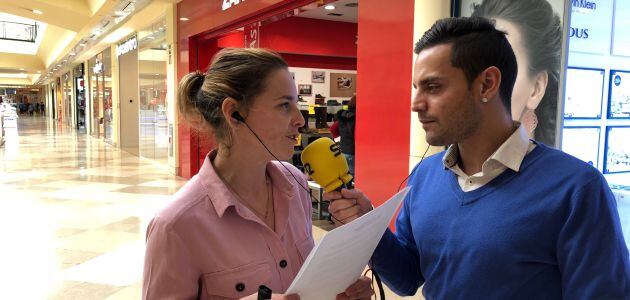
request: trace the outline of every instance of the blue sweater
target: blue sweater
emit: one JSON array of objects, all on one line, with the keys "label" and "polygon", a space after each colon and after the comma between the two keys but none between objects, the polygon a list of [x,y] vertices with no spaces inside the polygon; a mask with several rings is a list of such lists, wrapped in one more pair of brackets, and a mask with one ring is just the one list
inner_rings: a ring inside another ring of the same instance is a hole
[{"label": "blue sweater", "polygon": [[557,150],[539,144],[525,158],[518,173],[509,169],[481,188],[464,193],[458,184],[456,175],[442,165],[443,153],[428,158],[414,169],[409,179],[410,193],[405,200],[396,222],[396,235],[387,229],[373,256],[373,266],[387,285],[399,295],[413,295],[424,282],[423,294],[429,299],[630,299],[630,267],[628,253],[621,231],[615,200],[603,176],[589,165]]}]

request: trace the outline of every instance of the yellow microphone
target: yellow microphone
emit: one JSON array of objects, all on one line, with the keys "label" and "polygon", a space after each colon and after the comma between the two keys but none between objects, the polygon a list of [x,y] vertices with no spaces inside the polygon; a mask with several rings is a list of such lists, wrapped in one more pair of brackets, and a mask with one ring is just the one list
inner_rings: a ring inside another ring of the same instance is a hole
[{"label": "yellow microphone", "polygon": [[349,173],[348,163],[342,153],[339,145],[329,138],[320,138],[309,144],[302,152],[301,159],[306,173],[327,192],[339,190],[343,187],[351,188],[353,176]]}]

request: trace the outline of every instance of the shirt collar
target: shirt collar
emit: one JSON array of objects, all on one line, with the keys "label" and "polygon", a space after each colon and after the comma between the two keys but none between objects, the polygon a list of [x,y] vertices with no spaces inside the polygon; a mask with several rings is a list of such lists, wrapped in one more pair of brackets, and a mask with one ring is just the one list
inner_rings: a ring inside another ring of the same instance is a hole
[{"label": "shirt collar", "polygon": [[[232,206],[238,207],[241,204],[236,195],[223,181],[214,168],[212,162],[218,153],[216,149],[210,152],[206,157],[198,173],[199,179],[204,187],[218,216],[222,217],[227,209]],[[272,184],[275,196],[278,191],[285,195],[289,200],[293,195],[293,186],[291,182],[283,170],[279,162],[269,161],[266,166],[267,173],[270,175]]]},{"label": "shirt collar", "polygon": [[[491,160],[497,161],[506,167],[518,172],[524,158],[527,153],[530,141],[524,126],[520,123],[515,121],[513,125],[517,128],[512,134],[483,164]],[[459,158],[459,153],[457,144],[451,144],[448,148],[442,160],[445,169],[450,169],[457,165]]]}]

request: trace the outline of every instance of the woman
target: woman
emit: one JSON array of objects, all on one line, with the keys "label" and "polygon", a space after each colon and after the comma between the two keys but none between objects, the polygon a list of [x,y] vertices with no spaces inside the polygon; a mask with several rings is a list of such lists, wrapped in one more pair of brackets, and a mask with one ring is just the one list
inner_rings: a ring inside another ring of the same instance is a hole
[{"label": "woman", "polygon": [[[178,105],[180,112],[201,130],[209,130],[215,137],[219,147],[208,154],[200,170],[175,196],[174,201],[156,215],[148,226],[143,283],[143,299],[255,299],[259,285],[265,285],[278,294],[287,289],[314,245],[311,224],[311,204],[304,177],[294,166],[274,160],[275,155],[280,161],[291,158],[298,130],[305,123],[296,105],[297,93],[286,63],[279,55],[262,49],[224,49],[216,55],[207,73],[190,73],[180,83]],[[369,280],[363,278],[346,291],[346,296],[369,296]],[[273,299],[285,299],[283,295],[275,295]]]},{"label": "woman", "polygon": [[548,145],[555,145],[558,103],[558,85],[561,56],[561,39],[562,35],[560,19],[554,12],[547,0],[484,0],[481,4],[474,7],[473,16],[495,19],[497,28],[506,32],[509,41],[515,53],[518,65],[518,73],[512,95],[512,118],[524,124],[533,138]]}]

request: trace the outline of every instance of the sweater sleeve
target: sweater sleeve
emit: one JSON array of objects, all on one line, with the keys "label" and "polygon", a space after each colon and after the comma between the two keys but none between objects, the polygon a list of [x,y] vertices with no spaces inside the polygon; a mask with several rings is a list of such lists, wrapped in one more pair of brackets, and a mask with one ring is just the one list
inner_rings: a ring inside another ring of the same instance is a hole
[{"label": "sweater sleeve", "polygon": [[600,175],[576,191],[571,197],[570,206],[558,237],[557,246],[557,253],[559,266],[562,276],[563,298],[568,299],[630,299],[630,268],[628,251],[622,233],[614,197],[604,178]]},{"label": "sweater sleeve", "polygon": [[394,235],[388,228],[379,243],[372,257],[372,266],[387,286],[397,294],[403,296],[409,296],[414,295],[420,286],[424,283],[424,279],[421,273],[420,267],[419,254],[415,241],[410,221],[409,206],[411,192],[405,200],[396,221],[396,228],[397,232]]},{"label": "sweater sleeve", "polygon": [[150,223],[147,232],[147,245],[145,255],[142,294],[142,299],[196,299],[197,297],[199,284],[198,277],[194,274],[188,248],[177,233],[161,219],[156,216]]}]

